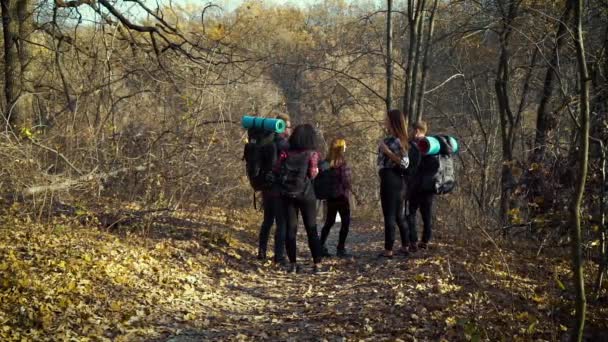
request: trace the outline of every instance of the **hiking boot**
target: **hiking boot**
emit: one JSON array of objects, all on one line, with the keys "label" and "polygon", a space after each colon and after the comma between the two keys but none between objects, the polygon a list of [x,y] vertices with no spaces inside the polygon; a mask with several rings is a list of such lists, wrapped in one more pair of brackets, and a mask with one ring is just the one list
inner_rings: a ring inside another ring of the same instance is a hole
[{"label": "hiking boot", "polygon": [[342,258],[349,258],[353,256],[347,252],[345,249],[337,249],[337,257]]},{"label": "hiking boot", "polygon": [[421,242],[418,244],[418,248],[423,249],[428,249],[428,242]]},{"label": "hiking boot", "polygon": [[266,257],[267,259],[266,251],[260,250],[258,250],[257,259],[260,260],[266,260]]},{"label": "hiking boot", "polygon": [[296,263],[293,263],[289,264],[287,272],[290,273],[295,274],[300,273],[300,267]]},{"label": "hiking boot", "polygon": [[414,253],[418,251],[418,248],[415,242],[413,242],[409,244],[409,252]]},{"label": "hiking boot", "polygon": [[332,257],[333,255],[328,251],[327,247],[323,246],[322,248],[322,252],[321,253],[322,257]]}]

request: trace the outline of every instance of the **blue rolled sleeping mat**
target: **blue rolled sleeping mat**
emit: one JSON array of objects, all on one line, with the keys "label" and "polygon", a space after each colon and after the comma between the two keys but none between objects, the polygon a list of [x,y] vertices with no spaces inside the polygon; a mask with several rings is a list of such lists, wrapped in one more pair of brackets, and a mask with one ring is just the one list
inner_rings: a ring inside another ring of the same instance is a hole
[{"label": "blue rolled sleeping mat", "polygon": [[286,126],[285,122],[281,119],[271,118],[257,117],[244,115],[241,120],[242,127],[246,129],[256,128],[274,132],[279,133],[284,133]]},{"label": "blue rolled sleeping mat", "polygon": [[437,135],[433,136],[428,136],[423,139],[419,141],[418,146],[422,155],[435,155],[440,153],[443,154],[448,154],[457,153],[459,149],[459,145],[457,139],[451,136],[445,135]]}]

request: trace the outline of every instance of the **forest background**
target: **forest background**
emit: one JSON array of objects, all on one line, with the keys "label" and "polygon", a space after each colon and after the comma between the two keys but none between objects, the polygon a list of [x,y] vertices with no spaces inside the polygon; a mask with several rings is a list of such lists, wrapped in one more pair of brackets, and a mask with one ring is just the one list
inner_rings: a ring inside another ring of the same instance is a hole
[{"label": "forest background", "polygon": [[[248,112],[268,116],[281,112],[290,114],[294,123],[313,123],[327,142],[337,136],[346,136],[357,196],[357,218],[373,221],[381,220],[375,161],[385,110],[394,107],[403,109],[411,122],[422,118],[430,123],[431,131],[455,135],[463,146],[458,158],[458,191],[439,200],[439,218],[462,237],[481,236],[494,250],[527,251],[539,258],[551,257],[553,270],[545,279],[558,294],[554,299],[574,308],[576,327],[564,315],[546,330],[569,326],[571,335],[583,338],[584,299],[588,297],[593,329],[606,329],[606,281],[605,167],[608,101],[608,0],[572,0],[418,0],[375,2],[328,0],[299,6],[251,1],[225,7],[211,3],[90,0],[2,0],[3,129],[0,138],[0,181],[3,230],[0,269],[3,273],[0,323],[5,334],[58,328],[41,303],[25,306],[22,299],[8,295],[45,285],[26,282],[33,270],[22,271],[29,257],[15,243],[21,238],[26,250],[39,230],[56,234],[77,225],[99,227],[100,231],[149,237],[164,228],[155,219],[167,213],[220,212],[228,225],[240,220],[237,214],[252,210],[252,195],[241,159],[245,136],[239,118]],[[230,231],[214,230],[208,239],[230,243]],[[518,316],[531,330],[539,322]],[[496,269],[508,268],[507,261],[498,259]]]}]

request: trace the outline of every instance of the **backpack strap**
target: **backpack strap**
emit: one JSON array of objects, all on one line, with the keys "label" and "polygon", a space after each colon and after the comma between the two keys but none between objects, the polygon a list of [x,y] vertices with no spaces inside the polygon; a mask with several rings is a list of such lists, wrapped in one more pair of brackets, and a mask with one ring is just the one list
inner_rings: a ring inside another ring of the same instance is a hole
[{"label": "backpack strap", "polygon": [[449,156],[453,154],[453,147],[449,141],[446,137],[447,136],[440,135],[434,136],[440,141],[441,145],[446,146],[446,147],[445,151],[439,151],[441,152],[445,152],[441,154],[447,155]]}]

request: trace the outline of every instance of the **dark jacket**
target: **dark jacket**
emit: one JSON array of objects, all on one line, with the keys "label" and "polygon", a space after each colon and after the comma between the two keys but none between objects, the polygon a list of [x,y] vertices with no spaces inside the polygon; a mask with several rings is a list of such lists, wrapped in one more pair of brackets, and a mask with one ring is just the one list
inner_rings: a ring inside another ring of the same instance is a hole
[{"label": "dark jacket", "polygon": [[340,181],[338,189],[339,196],[349,197],[352,187],[352,172],[349,166],[345,163],[340,166],[337,169]]},{"label": "dark jacket", "polygon": [[[416,168],[415,172],[411,173],[408,178],[408,192],[410,196],[415,195],[420,193],[424,193],[429,192],[422,190],[422,183],[425,176],[433,175],[437,168],[437,160],[436,156],[424,156],[424,155],[420,157],[420,161]],[[419,140],[415,139],[410,141],[410,144],[417,144]]]}]

